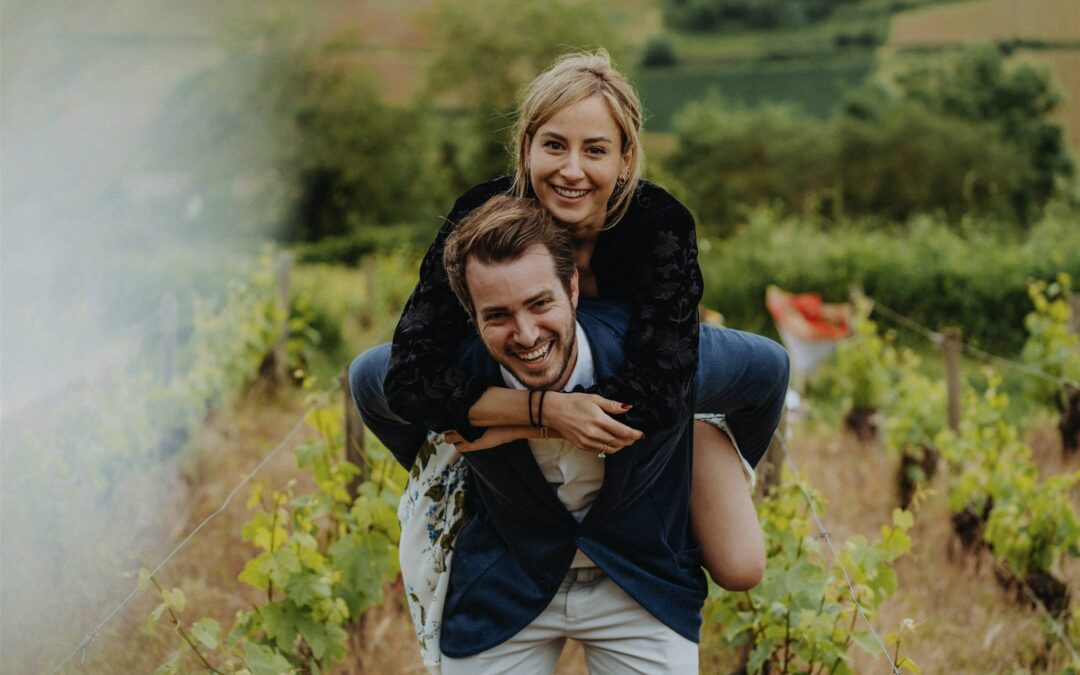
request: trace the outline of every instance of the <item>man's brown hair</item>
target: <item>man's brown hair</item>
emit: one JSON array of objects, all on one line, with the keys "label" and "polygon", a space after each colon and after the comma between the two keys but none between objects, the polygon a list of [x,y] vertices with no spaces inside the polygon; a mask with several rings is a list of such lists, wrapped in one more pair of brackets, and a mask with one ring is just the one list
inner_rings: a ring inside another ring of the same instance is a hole
[{"label": "man's brown hair", "polygon": [[555,273],[568,295],[575,266],[573,251],[568,235],[564,229],[555,224],[549,212],[536,199],[498,194],[467,215],[447,238],[443,254],[443,259],[450,286],[468,314],[475,319],[475,311],[466,282],[466,265],[470,255],[483,264],[509,263],[517,260],[533,245],[542,244],[552,256]]}]

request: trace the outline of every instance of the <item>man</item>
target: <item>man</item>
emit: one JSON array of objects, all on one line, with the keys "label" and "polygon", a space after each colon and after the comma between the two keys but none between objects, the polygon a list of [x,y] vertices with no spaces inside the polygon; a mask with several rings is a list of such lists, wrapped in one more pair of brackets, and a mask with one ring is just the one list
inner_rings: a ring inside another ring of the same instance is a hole
[{"label": "man", "polygon": [[[583,451],[559,439],[547,438],[544,428],[495,428],[476,443],[461,445],[470,476],[466,494],[468,519],[456,538],[441,635],[444,673],[551,673],[568,636],[583,643],[591,672],[697,673],[697,641],[706,586],[689,521],[692,426],[688,400],[684,422],[607,455]],[[513,387],[557,391],[590,386],[595,378],[618,371],[629,311],[619,306],[578,301],[577,273],[569,241],[543,208],[530,199],[494,198],[462,223],[447,242],[445,260],[450,284],[475,323],[481,341],[466,349],[461,362],[469,370]],[[542,403],[534,412],[542,425]]]}]

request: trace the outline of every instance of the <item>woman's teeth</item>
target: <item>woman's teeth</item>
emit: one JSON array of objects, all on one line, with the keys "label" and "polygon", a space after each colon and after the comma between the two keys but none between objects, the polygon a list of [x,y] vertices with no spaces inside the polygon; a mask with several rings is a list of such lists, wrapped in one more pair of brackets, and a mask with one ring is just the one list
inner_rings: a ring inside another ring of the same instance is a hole
[{"label": "woman's teeth", "polygon": [[568,198],[576,198],[584,196],[590,191],[586,189],[580,189],[576,190],[563,188],[556,186],[552,186],[552,189],[561,196]]}]

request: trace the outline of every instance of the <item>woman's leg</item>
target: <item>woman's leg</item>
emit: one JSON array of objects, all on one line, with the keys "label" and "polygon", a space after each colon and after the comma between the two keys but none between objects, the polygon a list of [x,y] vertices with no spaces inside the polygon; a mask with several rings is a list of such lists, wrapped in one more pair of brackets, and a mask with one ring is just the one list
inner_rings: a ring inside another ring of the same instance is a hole
[{"label": "woman's leg", "polygon": [[783,348],[773,340],[751,333],[702,324],[699,339],[699,362],[694,384],[696,413],[724,414],[742,455],[752,466],[756,466],[768,447],[782,415],[789,377],[789,358]]},{"label": "woman's leg", "polygon": [[757,585],[763,577],[765,566],[764,541],[751,496],[750,483],[736,448],[727,434],[709,422],[694,421],[694,448],[691,499],[691,519],[693,531],[701,547],[703,563],[713,580],[723,588],[733,591],[747,590]]},{"label": "woman's leg", "polygon": [[732,437],[710,422],[695,421],[691,508],[693,531],[701,546],[704,565],[716,583],[727,590],[747,590],[761,581],[765,566],[764,543],[743,464],[743,459],[752,469],[765,453],[780,421],[789,378],[789,359],[783,348],[774,341],[751,333],[702,325],[699,342],[699,362],[695,382],[695,413],[723,414]]},{"label": "woman's leg", "polygon": [[389,364],[391,343],[384,343],[370,349],[359,355],[352,363],[349,370],[349,381],[354,402],[364,423],[391,452],[406,469],[410,469],[420,447],[427,439],[427,430],[402,419],[389,408],[383,389],[383,384]]}]

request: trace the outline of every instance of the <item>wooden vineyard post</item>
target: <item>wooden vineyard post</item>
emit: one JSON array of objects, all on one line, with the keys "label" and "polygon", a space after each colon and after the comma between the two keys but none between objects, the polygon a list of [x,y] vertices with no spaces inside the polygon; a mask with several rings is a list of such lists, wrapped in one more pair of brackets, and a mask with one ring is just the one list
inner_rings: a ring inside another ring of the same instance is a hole
[{"label": "wooden vineyard post", "polygon": [[365,432],[364,425],[353,399],[348,373],[349,369],[347,364],[341,376],[341,388],[344,394],[345,444],[346,460],[360,468],[360,472],[352,479],[348,489],[351,496],[355,498],[359,486],[363,481],[367,473],[366,460]]},{"label": "wooden vineyard post", "polygon": [[273,375],[275,386],[283,386],[287,380],[287,357],[286,350],[289,332],[289,292],[292,257],[290,252],[278,252],[275,265],[278,284],[278,305],[282,312],[282,318],[273,352],[274,370]]},{"label": "wooden vineyard post", "polygon": [[948,401],[948,427],[955,432],[959,431],[960,417],[960,382],[961,330],[954,328],[950,328],[943,331],[945,340],[943,344],[946,373],[946,378]]},{"label": "wooden vineyard post", "polygon": [[170,292],[165,294],[162,299],[160,312],[162,344],[163,369],[162,374],[164,386],[168,386],[171,382],[175,373],[177,342],[178,303],[176,295]]},{"label": "wooden vineyard post", "polygon": [[767,496],[771,488],[780,484],[782,469],[786,459],[786,455],[784,441],[787,437],[788,425],[787,416],[786,410],[763,458],[763,471],[759,472],[760,478],[757,493],[759,497]]}]

